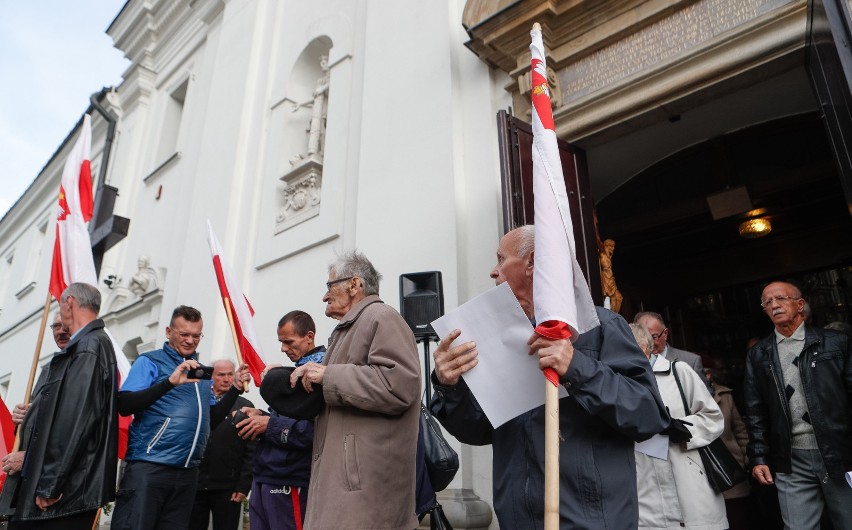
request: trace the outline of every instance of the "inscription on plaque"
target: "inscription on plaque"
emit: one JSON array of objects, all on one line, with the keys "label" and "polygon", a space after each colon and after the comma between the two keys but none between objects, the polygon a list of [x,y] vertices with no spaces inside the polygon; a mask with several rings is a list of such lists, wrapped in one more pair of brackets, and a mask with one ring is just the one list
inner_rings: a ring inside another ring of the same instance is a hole
[{"label": "inscription on plaque", "polygon": [[608,46],[566,67],[559,72],[561,83],[563,104],[575,101],[632,75],[661,64],[721,34],[737,27],[784,5],[793,3],[798,0],[701,0]]}]

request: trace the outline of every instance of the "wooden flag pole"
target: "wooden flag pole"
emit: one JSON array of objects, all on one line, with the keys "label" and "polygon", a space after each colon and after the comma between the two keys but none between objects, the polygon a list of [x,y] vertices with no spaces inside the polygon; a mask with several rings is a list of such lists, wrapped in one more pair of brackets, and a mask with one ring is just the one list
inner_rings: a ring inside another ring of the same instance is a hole
[{"label": "wooden flag pole", "polygon": [[[44,337],[48,317],[50,310],[50,304],[53,296],[48,291],[43,311],[40,327],[33,357],[27,385],[24,398],[24,404],[26,405],[30,403],[34,383]],[[12,452],[18,451],[21,443],[21,429],[17,429]]]},{"label": "wooden flag pole", "polygon": [[558,530],[560,517],[559,510],[560,479],[559,444],[559,400],[558,387],[549,380],[545,380],[545,492],[544,523],[544,530]]},{"label": "wooden flag pole", "polygon": [[[234,323],[231,303],[229,298],[225,297],[224,299],[227,317],[228,319],[231,332],[234,343],[237,359],[239,366],[242,367],[243,363],[243,359],[237,334]],[[243,382],[243,390],[247,392],[250,381]]]}]

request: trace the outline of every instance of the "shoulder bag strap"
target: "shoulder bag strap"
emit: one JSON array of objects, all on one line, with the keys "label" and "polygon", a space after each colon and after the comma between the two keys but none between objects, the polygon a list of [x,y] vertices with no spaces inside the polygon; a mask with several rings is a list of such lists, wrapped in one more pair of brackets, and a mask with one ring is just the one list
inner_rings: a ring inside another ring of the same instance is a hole
[{"label": "shoulder bag strap", "polygon": [[691,410],[686,400],[684,392],[675,364],[678,361],[672,361],[671,366],[672,372],[679,390],[680,395],[682,399],[684,410],[686,415],[691,415]]}]

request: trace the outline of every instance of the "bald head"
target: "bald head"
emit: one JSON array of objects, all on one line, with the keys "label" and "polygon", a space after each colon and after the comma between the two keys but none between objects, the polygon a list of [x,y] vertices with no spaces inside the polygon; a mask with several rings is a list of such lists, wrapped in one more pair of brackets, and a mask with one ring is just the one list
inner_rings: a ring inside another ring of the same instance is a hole
[{"label": "bald head", "polygon": [[805,320],[805,301],[798,287],[790,283],[784,282],[774,282],[767,285],[762,292],[761,305],[764,311],[773,323],[775,329],[785,337],[789,337]]},{"label": "bald head", "polygon": [[501,239],[497,249],[497,263],[490,273],[490,277],[494,279],[496,285],[507,282],[528,317],[532,317],[534,312],[533,295],[534,229],[530,224],[513,230],[504,235]]}]

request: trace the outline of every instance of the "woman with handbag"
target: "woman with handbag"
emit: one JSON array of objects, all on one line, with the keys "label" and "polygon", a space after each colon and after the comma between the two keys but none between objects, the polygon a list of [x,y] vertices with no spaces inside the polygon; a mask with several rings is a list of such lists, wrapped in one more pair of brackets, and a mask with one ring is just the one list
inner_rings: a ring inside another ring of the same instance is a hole
[{"label": "woman with handbag", "polygon": [[[672,418],[676,418],[689,431],[690,439],[683,441],[670,437],[667,460],[659,459],[636,451],[637,480],[639,504],[639,529],[687,528],[706,530],[724,530],[728,528],[723,497],[711,487],[698,448],[708,445],[722,433],[724,425],[722,412],[697,373],[685,364],[678,362],[671,363],[664,358],[650,354],[653,342],[649,332],[640,326],[630,324],[638,343],[652,364],[660,394]],[[685,411],[684,401],[688,407]]]}]

